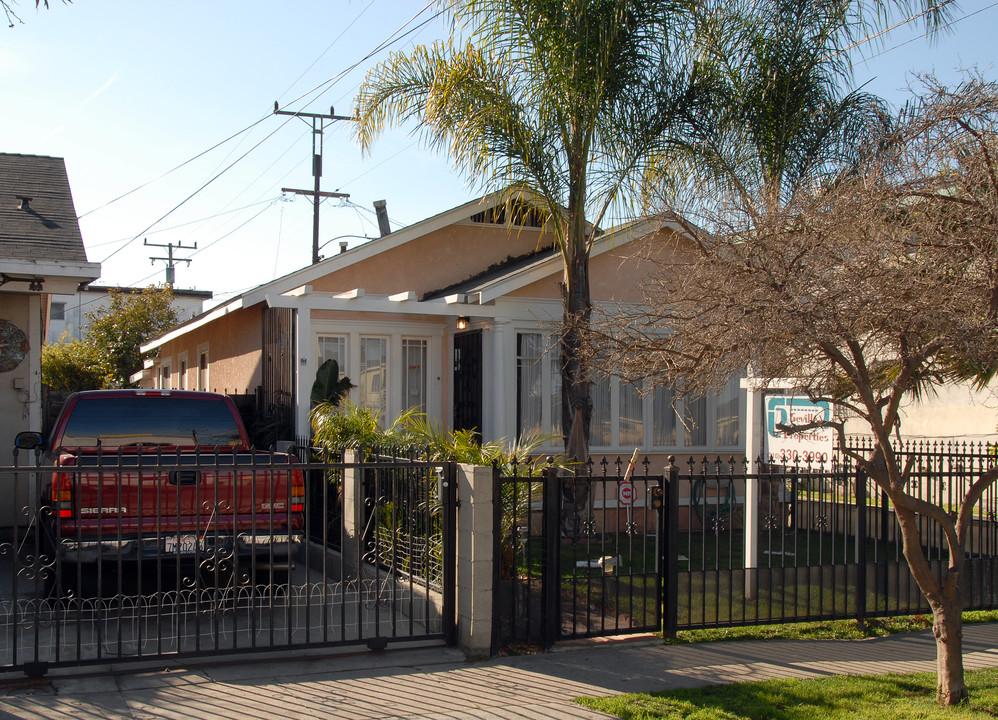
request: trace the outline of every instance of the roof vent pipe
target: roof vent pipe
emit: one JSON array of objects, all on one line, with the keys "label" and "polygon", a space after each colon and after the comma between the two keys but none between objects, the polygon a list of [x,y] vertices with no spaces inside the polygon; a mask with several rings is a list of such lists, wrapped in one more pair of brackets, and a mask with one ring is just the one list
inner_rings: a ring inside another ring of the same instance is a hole
[{"label": "roof vent pipe", "polygon": [[373,203],[377,216],[380,234],[382,237],[391,233],[390,225],[386,207],[386,200],[378,200]]},{"label": "roof vent pipe", "polygon": [[348,241],[340,241],[339,245],[340,249],[340,253],[345,253],[347,250],[348,245]]},{"label": "roof vent pipe", "polygon": [[30,202],[33,198],[26,196],[16,196],[19,202],[17,208],[23,210],[28,210]]}]

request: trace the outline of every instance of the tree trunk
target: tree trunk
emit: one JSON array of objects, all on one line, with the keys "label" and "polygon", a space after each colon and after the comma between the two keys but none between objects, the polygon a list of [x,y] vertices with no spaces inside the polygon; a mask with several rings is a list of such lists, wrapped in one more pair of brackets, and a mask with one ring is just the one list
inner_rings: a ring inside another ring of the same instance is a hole
[{"label": "tree trunk", "polygon": [[970,697],[965,684],[962,651],[962,621],[963,599],[961,588],[961,581],[963,573],[963,549],[950,546],[951,564],[941,579],[937,577],[922,548],[916,513],[897,505],[896,516],[901,529],[904,554],[913,577],[932,608],[933,616],[933,631],[936,639],[937,661],[937,702],[946,705],[956,705],[966,702]]},{"label": "tree trunk", "polygon": [[[582,353],[583,329],[588,327],[592,314],[589,271],[589,258],[586,245],[584,213],[571,211],[574,203],[570,202],[568,240],[566,247],[563,290],[563,332],[560,346],[562,374],[562,431],[565,441],[566,452],[583,464],[589,460],[589,436],[592,414],[590,380]],[[589,503],[589,481],[576,482],[566,478],[562,486],[562,530],[567,537],[577,537]],[[571,442],[576,411],[580,413],[582,428],[574,434],[575,442]],[[582,465],[581,475],[587,471]]]},{"label": "tree trunk", "polygon": [[956,597],[947,597],[940,603],[933,603],[933,632],[936,638],[937,654],[937,701],[944,705],[958,705],[968,701],[969,693],[965,683],[962,650],[962,599],[959,592],[952,593],[946,592],[947,596],[952,594]]}]

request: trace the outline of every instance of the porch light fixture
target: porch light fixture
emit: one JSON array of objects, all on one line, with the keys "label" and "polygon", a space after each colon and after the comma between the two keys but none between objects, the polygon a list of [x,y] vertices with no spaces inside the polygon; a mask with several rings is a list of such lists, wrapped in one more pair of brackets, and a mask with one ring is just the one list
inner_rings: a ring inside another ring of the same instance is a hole
[{"label": "porch light fixture", "polygon": [[456,326],[458,330],[463,330],[467,329],[469,320],[468,316],[460,315],[457,319]]}]

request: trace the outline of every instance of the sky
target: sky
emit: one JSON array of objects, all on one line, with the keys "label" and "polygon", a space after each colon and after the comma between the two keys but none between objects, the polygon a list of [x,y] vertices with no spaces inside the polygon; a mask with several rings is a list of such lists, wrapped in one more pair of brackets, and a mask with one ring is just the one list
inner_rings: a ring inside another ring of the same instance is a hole
[{"label": "sky", "polygon": [[[23,22],[0,28],[0,152],[64,157],[89,261],[102,263],[100,284],[141,287],[165,281],[165,246],[173,244],[176,263],[176,287],[213,291],[216,304],[311,263],[312,199],[282,192],[282,188],[313,189],[311,122],[273,114],[275,100],[285,110],[348,115],[365,73],[388,54],[446,37],[448,27],[433,0],[143,0],[75,0],[70,5],[56,0],[36,10],[33,0],[17,0],[14,8]],[[379,234],[372,203],[385,199],[394,231],[478,197],[445,155],[427,148],[409,127],[384,133],[369,154],[361,153],[347,120],[328,124],[323,135],[322,191],[349,193],[349,199],[326,199],[320,206],[320,254],[329,257],[344,239],[352,248]],[[929,43],[920,24],[907,23],[853,50],[855,82],[897,104],[905,101],[912,72],[934,72],[947,83],[957,79],[960,68],[976,67],[993,79],[998,71],[998,49],[992,38],[998,26],[998,0],[961,1],[947,33]]]}]

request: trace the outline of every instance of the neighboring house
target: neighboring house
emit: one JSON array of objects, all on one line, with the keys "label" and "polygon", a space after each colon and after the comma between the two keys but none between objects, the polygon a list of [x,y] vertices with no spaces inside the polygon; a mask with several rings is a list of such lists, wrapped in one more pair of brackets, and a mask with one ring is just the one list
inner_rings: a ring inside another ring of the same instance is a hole
[{"label": "neighboring house", "polygon": [[[100,264],[87,261],[64,161],[60,158],[0,153],[0,410],[5,420],[0,426],[0,464],[11,463],[14,437],[20,430],[42,430],[41,348],[46,337],[51,294],[74,294],[78,287],[100,277]],[[20,484],[12,503],[10,479],[0,479],[0,492],[9,502],[0,503],[0,526],[9,526],[15,509],[28,504],[30,492]]]},{"label": "neighboring house", "polygon": [[[88,285],[71,293],[55,294],[51,297],[47,343],[56,343],[64,338],[78,340],[85,334],[89,323],[89,314],[110,304],[109,290],[113,290],[124,293],[141,293],[143,288],[119,287],[110,288],[102,286]],[[213,295],[212,291],[173,289],[173,305],[177,308],[180,321],[184,321],[201,313],[204,301],[212,299]]]},{"label": "neighboring house", "polygon": [[[382,237],[254,289],[191,320],[142,347],[160,352],[141,375],[142,386],[207,389],[232,394],[256,393],[271,417],[287,419],[279,436],[287,439],[308,435],[309,395],[318,365],[333,357],[355,386],[350,398],[390,419],[412,406],[447,428],[477,428],[485,439],[513,438],[530,431],[561,434],[559,360],[555,339],[561,315],[562,261],[534,211],[522,200],[507,206],[497,204],[496,196],[486,196]],[[659,388],[644,396],[635,388],[608,376],[593,386],[592,454],[628,457],[636,446],[650,454],[743,452],[744,395],[735,379],[721,396],[680,404],[678,417],[668,388]],[[591,285],[594,302],[632,302],[639,299],[638,287],[651,266],[638,259],[646,248],[668,253],[680,239],[677,226],[656,227],[645,221],[602,235],[591,252]],[[513,228],[505,220],[510,212],[519,220]]]}]

